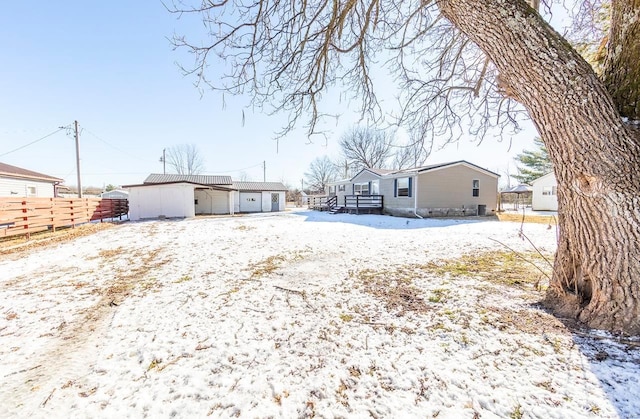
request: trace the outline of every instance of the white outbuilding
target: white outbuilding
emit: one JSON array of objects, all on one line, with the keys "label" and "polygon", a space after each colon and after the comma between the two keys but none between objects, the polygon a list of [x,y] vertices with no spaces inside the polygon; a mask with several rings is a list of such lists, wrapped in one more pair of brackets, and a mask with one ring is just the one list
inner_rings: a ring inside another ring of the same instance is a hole
[{"label": "white outbuilding", "polygon": [[533,193],[532,202],[532,209],[536,211],[558,211],[557,190],[557,181],[553,171],[533,181],[532,182]]},{"label": "white outbuilding", "polygon": [[235,212],[246,213],[284,211],[286,203],[286,195],[287,187],[280,182],[234,182],[232,187],[238,191],[234,206]]},{"label": "white outbuilding", "polygon": [[281,182],[233,182],[230,176],[159,174],[152,174],[141,184],[124,186],[129,192],[130,220],[161,218],[186,218],[198,215],[207,215],[264,212],[281,211],[285,210],[287,188]]}]

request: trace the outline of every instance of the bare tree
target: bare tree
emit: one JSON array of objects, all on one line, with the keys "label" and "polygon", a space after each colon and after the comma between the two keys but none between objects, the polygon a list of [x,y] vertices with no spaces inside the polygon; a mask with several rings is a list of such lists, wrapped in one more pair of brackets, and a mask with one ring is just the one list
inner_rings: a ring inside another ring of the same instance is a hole
[{"label": "bare tree", "polygon": [[307,187],[315,192],[321,192],[325,191],[327,184],[337,179],[337,174],[336,165],[326,156],[320,157],[313,160],[309,167],[309,171],[304,174],[307,182]]},{"label": "bare tree", "polygon": [[171,147],[167,151],[166,156],[168,165],[178,174],[189,175],[194,175],[202,173],[204,170],[204,161],[197,147],[193,144],[183,144]]},{"label": "bare tree", "polygon": [[394,169],[405,169],[417,167],[424,165],[431,152],[433,142],[425,143],[425,138],[422,133],[412,132],[407,145],[397,146],[392,167]]},{"label": "bare tree", "polygon": [[[252,3],[224,0],[216,2],[203,1],[185,12],[202,13],[210,41],[203,44],[176,37],[174,44],[188,48],[194,55],[195,64],[189,69],[199,83],[234,93],[250,93],[254,104],[290,114],[287,132],[305,115],[308,132],[313,135],[324,116],[333,113],[320,105],[321,95],[333,86],[341,87],[360,103],[363,116],[376,123],[382,116],[382,108],[376,97],[374,70],[381,63],[401,81],[401,110],[396,122],[453,141],[466,130],[482,138],[489,129],[517,127],[519,120],[531,118],[547,148],[558,182],[560,237],[546,303],[561,315],[576,318],[591,326],[635,334],[640,333],[640,141],[640,135],[634,122],[640,120],[640,3],[636,0],[611,1],[608,42],[602,46],[604,57],[601,78],[560,33],[552,29],[538,11],[539,1],[511,0],[364,0],[324,2],[283,2],[276,0],[257,0]],[[220,65],[211,66],[208,61],[220,58]],[[598,1],[583,1],[587,8]]]},{"label": "bare tree", "polygon": [[340,145],[343,156],[354,166],[358,168],[385,168],[386,161],[392,156],[393,150],[393,137],[385,131],[367,127],[355,126],[343,134],[340,139]]}]

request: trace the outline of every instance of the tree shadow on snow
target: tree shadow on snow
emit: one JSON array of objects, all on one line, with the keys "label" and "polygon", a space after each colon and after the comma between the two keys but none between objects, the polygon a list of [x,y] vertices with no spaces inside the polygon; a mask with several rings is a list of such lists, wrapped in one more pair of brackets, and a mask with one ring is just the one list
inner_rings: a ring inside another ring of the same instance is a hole
[{"label": "tree shadow on snow", "polygon": [[412,229],[441,228],[456,225],[480,223],[490,221],[498,221],[494,216],[478,217],[474,216],[455,218],[409,218],[386,215],[366,214],[359,215],[340,213],[334,214],[326,212],[311,210],[293,212],[291,215],[305,217],[305,222],[340,223],[358,225],[380,229],[396,229],[394,230]]}]

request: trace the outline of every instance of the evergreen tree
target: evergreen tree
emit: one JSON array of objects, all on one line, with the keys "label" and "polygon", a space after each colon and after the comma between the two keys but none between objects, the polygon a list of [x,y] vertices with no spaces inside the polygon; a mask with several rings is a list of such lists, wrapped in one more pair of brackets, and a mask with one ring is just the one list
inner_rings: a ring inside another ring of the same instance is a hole
[{"label": "evergreen tree", "polygon": [[533,140],[537,148],[536,150],[524,150],[523,153],[517,155],[515,159],[517,161],[519,174],[514,176],[520,183],[529,184],[536,179],[552,171],[553,167],[546,148],[542,140],[538,136]]}]

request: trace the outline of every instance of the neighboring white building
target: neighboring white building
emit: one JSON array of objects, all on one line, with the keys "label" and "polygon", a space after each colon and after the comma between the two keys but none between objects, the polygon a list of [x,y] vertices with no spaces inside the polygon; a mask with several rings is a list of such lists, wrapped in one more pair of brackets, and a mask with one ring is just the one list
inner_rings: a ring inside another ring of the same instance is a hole
[{"label": "neighboring white building", "polygon": [[44,174],[2,163],[0,163],[0,197],[56,197],[56,186],[63,182],[63,179],[50,176]]},{"label": "neighboring white building", "polygon": [[532,182],[533,193],[532,202],[532,209],[539,211],[558,211],[557,190],[557,181],[553,171],[537,179]]}]

